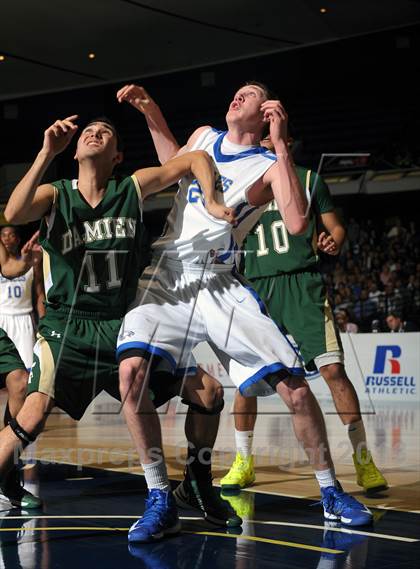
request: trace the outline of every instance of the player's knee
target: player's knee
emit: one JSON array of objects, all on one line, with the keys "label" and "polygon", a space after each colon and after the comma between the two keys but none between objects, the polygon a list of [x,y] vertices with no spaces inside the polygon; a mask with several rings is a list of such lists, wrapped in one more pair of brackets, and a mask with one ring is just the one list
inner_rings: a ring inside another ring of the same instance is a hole
[{"label": "player's knee", "polygon": [[296,377],[286,380],[288,385],[291,405],[294,413],[306,413],[308,408],[310,405],[310,401],[313,396],[308,384],[304,378],[294,378]]},{"label": "player's knee", "polygon": [[218,408],[223,403],[224,397],[224,392],[223,387],[215,378],[211,378],[207,383],[205,391],[204,405],[209,409]]},{"label": "player's knee", "polygon": [[189,406],[190,410],[201,414],[212,415],[217,415],[223,410],[224,404],[224,393],[223,386],[215,379],[209,376],[205,377],[205,389],[201,392],[199,397],[194,396],[194,393],[186,393],[183,403]]},{"label": "player's knee", "polygon": [[308,402],[311,396],[310,390],[308,386],[302,386],[293,391],[292,396],[292,401],[294,409],[296,413],[301,413],[305,412],[309,405]]},{"label": "player's knee", "polygon": [[339,363],[335,363],[324,366],[320,369],[321,374],[325,381],[330,382],[337,381],[345,379],[346,380],[348,379],[345,373],[343,365]]},{"label": "player's knee", "polygon": [[28,374],[26,370],[20,369],[21,370],[16,370],[12,373],[8,375],[6,382],[7,389],[9,394],[9,397],[19,399],[23,401],[26,395],[27,386],[28,378]]},{"label": "player's knee", "polygon": [[211,411],[223,408],[224,402],[224,390],[222,385],[214,378],[210,376],[206,376],[205,381],[205,388],[204,393],[202,397],[202,402],[204,407],[209,411]]},{"label": "player's knee", "polygon": [[125,400],[132,398],[137,400],[139,392],[143,389],[146,378],[146,367],[140,363],[140,366],[137,357],[135,361],[128,359],[124,360],[120,363],[119,370],[119,385],[121,397]]}]

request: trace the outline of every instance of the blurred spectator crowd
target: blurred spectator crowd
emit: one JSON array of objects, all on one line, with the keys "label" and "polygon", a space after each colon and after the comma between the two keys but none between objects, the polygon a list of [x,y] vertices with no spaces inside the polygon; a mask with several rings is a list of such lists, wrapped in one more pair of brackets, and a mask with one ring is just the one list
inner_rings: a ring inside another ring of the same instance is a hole
[{"label": "blurred spectator crowd", "polygon": [[420,330],[420,237],[417,231],[415,222],[402,223],[401,218],[395,218],[391,221],[374,222],[370,219],[358,220],[351,218],[347,226],[347,238],[339,257],[322,258],[321,267],[339,327],[342,331],[355,332],[404,332]]}]

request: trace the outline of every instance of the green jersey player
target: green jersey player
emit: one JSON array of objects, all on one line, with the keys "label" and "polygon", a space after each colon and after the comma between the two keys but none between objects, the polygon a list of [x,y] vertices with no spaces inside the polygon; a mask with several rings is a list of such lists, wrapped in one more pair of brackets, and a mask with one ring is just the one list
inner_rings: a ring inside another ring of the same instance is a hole
[{"label": "green jersey player", "polygon": [[[168,186],[187,174],[192,174],[205,189],[208,208],[215,214],[230,220],[231,211],[212,202],[214,187],[214,167],[205,152],[191,152],[173,160],[162,167],[137,170],[132,176],[122,179],[113,176],[114,167],[122,161],[123,155],[118,135],[112,123],[104,117],[91,121],[82,131],[78,139],[75,157],[79,166],[78,180],[60,180],[51,184],[40,184],[43,174],[53,159],[69,145],[78,128],[75,122],[77,114],[57,121],[45,131],[43,146],[31,168],[14,190],[5,211],[8,221],[15,223],[24,223],[42,218],[39,240],[42,246],[46,294],[46,316],[41,320],[28,387],[28,395],[20,412],[0,434],[0,472],[3,483],[20,448],[33,441],[42,430],[49,412],[56,405],[76,419],[80,419],[91,400],[103,389],[119,398],[115,348],[122,317],[133,298],[142,263],[141,255],[143,235],[142,202],[147,196]],[[14,505],[20,505],[20,489],[3,487],[3,492]]]},{"label": "green jersey player", "polygon": [[[297,166],[296,170],[302,186],[306,191],[310,208],[308,226],[304,234],[292,236],[288,233],[275,201],[270,202],[257,222],[248,235],[244,244],[245,256],[245,275],[258,295],[262,298],[271,316],[280,327],[294,338],[307,369],[312,370],[318,369],[330,388],[337,411],[343,423],[348,426],[348,432],[353,448],[353,457],[358,482],[366,491],[376,492],[387,488],[387,482],[376,467],[367,449],[366,437],[357,394],[344,369],[344,357],[340,338],[318,266],[318,251],[337,256],[345,237],[345,230],[335,212],[328,187],[319,175],[305,168]],[[237,450],[236,459],[227,475],[220,480],[223,489],[241,488],[251,484],[255,479],[251,449],[257,409],[256,398],[243,398],[239,392],[235,396],[235,430]]]}]

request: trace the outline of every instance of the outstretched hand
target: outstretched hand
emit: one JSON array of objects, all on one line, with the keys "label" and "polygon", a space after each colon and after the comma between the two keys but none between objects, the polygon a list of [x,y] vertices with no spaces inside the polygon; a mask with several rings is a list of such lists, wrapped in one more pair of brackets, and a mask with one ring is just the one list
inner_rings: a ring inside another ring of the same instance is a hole
[{"label": "outstretched hand", "polygon": [[49,154],[54,156],[62,152],[70,143],[79,126],[73,123],[78,117],[78,115],[73,115],[61,120],[56,120],[53,125],[46,129],[44,133],[44,137],[43,150]]},{"label": "outstretched hand", "polygon": [[317,246],[319,250],[327,254],[332,255],[336,255],[339,253],[339,249],[333,237],[325,232],[321,232],[318,238]]},{"label": "outstretched hand", "polygon": [[123,86],[117,93],[117,99],[120,104],[125,101],[131,104],[135,108],[141,112],[147,117],[151,117],[158,108],[157,104],[155,102],[143,87],[132,84]]}]

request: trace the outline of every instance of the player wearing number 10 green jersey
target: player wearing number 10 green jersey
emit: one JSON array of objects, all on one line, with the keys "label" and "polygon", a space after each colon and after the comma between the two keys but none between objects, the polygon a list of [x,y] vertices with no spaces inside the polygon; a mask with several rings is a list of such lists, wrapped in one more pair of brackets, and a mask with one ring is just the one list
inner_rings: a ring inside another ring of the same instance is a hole
[{"label": "player wearing number 10 green jersey", "polygon": [[[270,202],[248,235],[244,244],[245,256],[245,274],[252,287],[264,302],[272,318],[282,330],[292,336],[298,347],[307,369],[311,370],[318,369],[330,388],[338,414],[348,431],[354,452],[353,458],[359,484],[367,491],[378,491],[387,487],[387,482],[376,467],[367,449],[366,437],[357,394],[344,369],[344,358],[340,338],[318,266],[318,251],[333,255],[338,254],[345,237],[345,231],[334,211],[334,207],[328,187],[319,175],[303,167],[297,167],[296,170],[303,188],[305,188],[310,206],[308,227],[303,235],[289,235],[274,201]],[[253,429],[255,425],[257,407],[256,398],[244,398],[237,392],[234,407],[237,449],[237,457],[228,474],[220,480],[222,489],[240,488],[252,484],[255,478],[251,450]]]},{"label": "player wearing number 10 green jersey", "polygon": [[331,309],[326,298],[325,289],[317,266],[318,258],[318,236],[321,220],[334,215],[334,208],[328,187],[322,179],[311,171],[298,166],[296,170],[302,186],[306,190],[311,209],[307,231],[302,235],[289,235],[274,200],[269,204],[257,223],[247,236],[244,247],[246,251],[245,260],[245,275],[252,283],[253,287],[265,302],[270,314],[277,324],[288,331],[292,335],[299,347],[307,368],[313,368],[315,359],[319,356],[334,351],[334,361],[342,361],[336,352],[341,352],[341,343],[335,329]]}]

